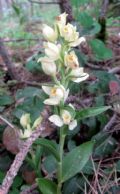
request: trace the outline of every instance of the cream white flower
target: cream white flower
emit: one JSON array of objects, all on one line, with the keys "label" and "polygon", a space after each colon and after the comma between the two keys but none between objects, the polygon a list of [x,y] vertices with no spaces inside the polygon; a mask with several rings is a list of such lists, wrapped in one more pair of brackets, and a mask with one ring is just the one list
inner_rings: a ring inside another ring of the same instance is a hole
[{"label": "cream white flower", "polygon": [[42,66],[42,68],[45,74],[52,76],[55,76],[56,74],[57,69],[56,71],[56,65],[54,61],[51,59],[45,56],[46,57],[42,57],[38,59],[38,62],[41,62]]},{"label": "cream white flower", "polygon": [[72,81],[78,83],[79,83],[85,80],[89,77],[89,74],[88,73],[84,73],[83,68],[84,67],[80,67],[73,69],[70,74],[71,78]]},{"label": "cream white flower", "polygon": [[77,39],[77,36],[76,38],[73,42],[69,43],[69,46],[74,47],[78,46],[79,45],[84,42],[86,42],[86,39],[83,37],[81,37]]},{"label": "cream white flower", "polygon": [[28,113],[24,114],[23,114],[20,119],[20,123],[23,128],[27,128],[28,124],[29,126],[31,121],[30,118],[30,114]]},{"label": "cream white flower", "polygon": [[53,42],[55,42],[56,41],[58,36],[56,31],[52,28],[49,26],[45,24],[44,23],[42,31],[43,33],[44,38],[48,41]]},{"label": "cream white flower", "polygon": [[66,14],[65,12],[63,13],[57,17],[56,18],[56,22],[58,25],[62,25],[62,26],[66,25],[66,21],[68,14]]},{"label": "cream white flower", "polygon": [[59,27],[60,34],[69,44],[69,46],[74,47],[78,46],[80,44],[84,41],[85,41],[85,38],[83,37],[79,38],[79,32],[76,31],[76,26],[71,25],[73,24],[67,23],[69,24],[62,26],[61,24]]},{"label": "cream white flower", "polygon": [[65,66],[69,68],[74,69],[80,66],[79,65],[78,59],[74,51],[73,51],[68,54],[66,53],[64,58],[65,64]]},{"label": "cream white flower", "polygon": [[69,90],[66,91],[64,87],[62,85],[60,86],[55,85],[54,87],[46,86],[42,86],[42,88],[45,93],[49,95],[49,98],[44,101],[44,104],[51,105],[58,105],[62,99],[63,100],[65,101],[66,100],[68,96]]},{"label": "cream white flower", "polygon": [[51,59],[55,61],[56,60],[58,60],[60,58],[61,46],[60,44],[57,45],[53,43],[48,42],[46,43],[45,41],[44,46],[45,50],[45,54]]},{"label": "cream white flower", "polygon": [[72,117],[69,111],[65,110],[63,110],[61,114],[61,116],[57,115],[55,115],[55,114],[49,117],[49,120],[56,125],[56,126],[61,127],[64,125],[68,125],[69,130],[73,130],[77,125],[77,120],[73,119],[72,118]]},{"label": "cream white flower", "polygon": [[21,129],[20,132],[20,138],[22,139],[26,139],[30,137],[32,133],[32,130],[26,129],[25,128],[24,133]]}]

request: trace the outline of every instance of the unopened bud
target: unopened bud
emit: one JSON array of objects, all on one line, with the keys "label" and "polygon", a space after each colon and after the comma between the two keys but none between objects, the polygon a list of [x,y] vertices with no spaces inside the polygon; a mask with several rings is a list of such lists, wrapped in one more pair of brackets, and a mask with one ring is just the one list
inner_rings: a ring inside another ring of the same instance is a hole
[{"label": "unopened bud", "polygon": [[28,113],[24,114],[23,114],[20,119],[20,124],[21,124],[23,128],[27,128],[27,127],[30,123],[31,122],[30,118],[30,114]]}]

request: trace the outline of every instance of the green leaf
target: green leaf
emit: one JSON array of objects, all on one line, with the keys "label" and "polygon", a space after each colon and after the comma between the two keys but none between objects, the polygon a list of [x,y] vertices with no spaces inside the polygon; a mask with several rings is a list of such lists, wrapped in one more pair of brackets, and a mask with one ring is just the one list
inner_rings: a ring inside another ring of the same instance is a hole
[{"label": "green leaf", "polygon": [[101,60],[109,59],[112,58],[113,54],[111,49],[107,48],[103,42],[97,39],[93,39],[95,40],[92,40],[89,42],[93,51],[94,55],[95,53],[96,59]]},{"label": "green leaf", "polygon": [[92,154],[92,150],[93,148],[94,142],[90,141],[88,142],[87,142],[77,147],[67,154],[67,155],[63,160],[62,177],[62,182],[64,182],[75,175],[75,174],[79,173],[86,164],[89,159],[90,155]]},{"label": "green leaf", "polygon": [[11,160],[9,156],[7,155],[3,157],[0,157],[0,171],[6,171],[9,167],[11,163]]},{"label": "green leaf", "polygon": [[13,112],[13,116],[14,115],[18,118],[19,118],[23,115],[22,114],[26,113],[30,113],[31,117],[31,120],[33,124],[34,122],[40,115],[43,110],[44,106],[43,101],[38,97],[40,96],[33,96],[35,97],[31,97],[25,98],[25,99],[22,103],[17,106]]},{"label": "green leaf", "polygon": [[8,193],[10,194],[19,194],[21,192],[17,189],[13,189],[13,190]]},{"label": "green leaf", "polygon": [[118,78],[113,74],[111,73],[106,72],[108,71],[104,71],[96,70],[98,71],[93,71],[92,73],[94,77],[95,75],[98,79],[98,82],[94,83],[95,84],[91,84],[87,87],[89,91],[89,92],[94,93],[98,92],[96,91],[101,91],[99,92],[104,93],[109,92],[109,82],[111,81],[115,81],[119,82]]},{"label": "green leaf", "polygon": [[89,0],[69,0],[71,1],[71,5],[76,7],[77,8],[80,6],[85,4],[89,2]]},{"label": "green leaf", "polygon": [[[79,184],[78,179],[78,177],[74,177],[72,178],[66,182],[65,183],[63,187],[63,193],[66,194],[76,194],[80,193],[80,188],[78,182]],[[80,181],[83,182],[84,182],[84,180]]]},{"label": "green leaf", "polygon": [[16,176],[13,182],[12,188],[14,189],[17,188],[22,185],[23,180],[20,176]]},{"label": "green leaf", "polygon": [[0,184],[1,184],[5,176],[5,173],[1,171],[0,172]]},{"label": "green leaf", "polygon": [[94,156],[97,157],[101,157],[99,158],[104,157],[105,157],[112,153],[115,149],[117,145],[117,141],[112,137],[110,137],[112,136],[108,134],[110,133],[100,132],[99,133],[92,137],[92,140],[96,142],[94,148]]},{"label": "green leaf", "polygon": [[76,142],[75,141],[70,139],[68,142],[68,150],[70,151],[76,147]]},{"label": "green leaf", "polygon": [[30,97],[39,96],[41,95],[41,89],[34,87],[26,87],[23,89],[19,89],[16,94],[16,99],[25,98],[29,97],[28,98]]},{"label": "green leaf", "polygon": [[17,16],[19,16],[21,12],[19,7],[18,7],[16,3],[12,3],[12,7],[15,12]]},{"label": "green leaf", "polygon": [[0,106],[9,105],[13,103],[14,102],[12,97],[8,95],[0,95]]},{"label": "green leaf", "polygon": [[34,72],[38,72],[36,73],[41,72],[42,72],[42,69],[40,64],[39,63],[38,64],[36,60],[32,59],[26,63],[26,67],[29,71]]},{"label": "green leaf", "polygon": [[45,171],[47,171],[48,174],[51,174],[56,171],[57,166],[57,162],[53,155],[48,155],[50,156],[47,156],[43,162],[43,164]]},{"label": "green leaf", "polygon": [[56,148],[56,143],[49,140],[42,138],[40,138],[36,140],[35,143],[36,144],[40,145],[46,148],[53,154],[57,161],[58,160],[59,161],[60,160],[59,156],[58,151]]},{"label": "green leaf", "polygon": [[35,162],[34,160],[36,168],[40,169],[39,168],[40,164],[43,151],[43,148],[39,145],[37,146],[36,147],[35,158]]},{"label": "green leaf", "polygon": [[76,118],[80,120],[86,118],[96,116],[102,113],[111,108],[111,106],[103,106],[99,107],[96,107],[86,108],[82,110],[78,111],[77,110],[76,117]]},{"label": "green leaf", "polygon": [[42,193],[43,194],[56,194],[57,192],[57,185],[55,183],[50,180],[42,178],[40,178],[36,180],[40,190]]},{"label": "green leaf", "polygon": [[86,12],[83,12],[79,14],[77,18],[77,19],[80,23],[80,24],[86,28],[88,28],[92,27],[92,26],[94,22],[93,18]]},{"label": "green leaf", "polygon": [[99,96],[95,97],[95,100],[96,106],[104,106],[105,102],[105,100],[103,96]]}]

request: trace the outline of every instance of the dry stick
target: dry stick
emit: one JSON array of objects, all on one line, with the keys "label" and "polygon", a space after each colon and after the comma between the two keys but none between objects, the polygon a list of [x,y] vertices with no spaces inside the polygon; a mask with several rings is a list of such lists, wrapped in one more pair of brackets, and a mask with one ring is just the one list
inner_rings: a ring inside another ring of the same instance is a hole
[{"label": "dry stick", "polygon": [[9,126],[9,127],[14,129],[15,127],[7,120],[0,115],[0,120],[1,120]]},{"label": "dry stick", "polygon": [[0,37],[0,55],[2,58],[4,62],[7,67],[9,74],[12,79],[20,80],[18,76],[18,74],[17,76],[15,72],[14,71],[14,66],[6,49],[3,43],[3,41]]},{"label": "dry stick", "polygon": [[45,2],[38,1],[32,0],[27,0],[31,3],[42,4],[60,4],[60,1],[53,1],[49,2],[51,1]]},{"label": "dry stick", "polygon": [[113,174],[114,170],[109,174],[109,175],[104,186],[103,185],[102,192],[105,193],[106,191],[106,189],[108,185],[109,181]]},{"label": "dry stick", "polygon": [[100,17],[105,17],[106,16],[109,4],[109,0],[103,0],[102,5]]},{"label": "dry stick", "polygon": [[72,22],[74,19],[73,20],[72,7],[70,1],[71,0],[60,0],[60,6],[61,12],[66,12],[68,15],[67,20],[68,22]]},{"label": "dry stick", "polygon": [[84,192],[86,194],[87,194],[87,185],[85,181],[84,185],[84,189],[85,187]]},{"label": "dry stick", "polygon": [[98,21],[101,26],[101,30],[100,31],[97,35],[97,39],[98,38],[104,41],[105,41],[106,37],[106,16],[109,4],[109,0],[103,0],[102,5],[100,16],[99,15]]},{"label": "dry stick", "polygon": [[18,172],[26,156],[29,151],[30,148],[33,143],[42,133],[44,129],[45,129],[43,125],[40,125],[25,142],[23,142],[23,145],[21,147],[19,152],[16,156],[11,166],[6,175],[0,188],[0,194],[7,194],[12,184],[14,179]]},{"label": "dry stick", "polygon": [[119,73],[120,73],[120,67],[115,67],[111,69],[107,72],[110,73],[114,73],[112,74]]},{"label": "dry stick", "polygon": [[1,42],[17,42],[30,41],[39,41],[43,39],[34,38],[28,39],[21,38],[19,39],[7,39],[9,40],[2,39]]},{"label": "dry stick", "polygon": [[105,126],[103,129],[103,131],[109,131],[109,130],[113,125],[117,117],[117,114],[115,112],[109,121]]},{"label": "dry stick", "polygon": [[94,193],[94,194],[98,194],[97,191],[95,191],[94,187],[93,187],[84,174],[84,173],[81,172],[81,173],[85,180],[88,185],[89,185],[91,189]]},{"label": "dry stick", "polygon": [[101,186],[100,186],[98,178],[98,173],[100,168],[101,160],[100,161],[98,165],[97,170],[96,168],[92,157],[91,156],[92,166],[93,164],[93,168],[95,175],[95,180],[96,178],[95,183],[96,185],[96,182],[100,193],[102,194]]}]

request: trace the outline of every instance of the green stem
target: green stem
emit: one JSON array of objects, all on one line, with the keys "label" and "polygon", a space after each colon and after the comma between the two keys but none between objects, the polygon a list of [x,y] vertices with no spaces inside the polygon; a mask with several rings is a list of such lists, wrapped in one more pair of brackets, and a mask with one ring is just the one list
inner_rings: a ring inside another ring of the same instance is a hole
[{"label": "green stem", "polygon": [[58,164],[58,181],[57,194],[61,194],[61,190],[62,184],[61,182],[62,178],[62,168],[63,154],[63,150],[64,146],[65,138],[66,135],[64,130],[66,129],[62,128],[60,130],[60,144],[59,142],[60,146],[60,160]]},{"label": "green stem", "polygon": [[55,75],[54,77],[53,75],[53,81],[58,85],[60,85],[60,83]]}]

